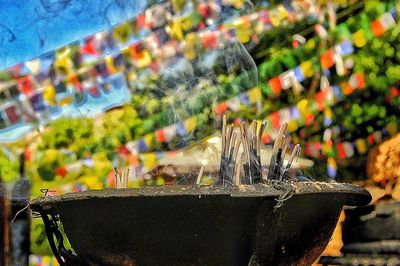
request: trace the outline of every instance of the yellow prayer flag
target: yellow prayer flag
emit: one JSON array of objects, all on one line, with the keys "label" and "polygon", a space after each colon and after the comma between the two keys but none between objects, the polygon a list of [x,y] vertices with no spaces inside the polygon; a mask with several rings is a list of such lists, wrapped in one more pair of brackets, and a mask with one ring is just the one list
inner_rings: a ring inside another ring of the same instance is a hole
[{"label": "yellow prayer flag", "polygon": [[288,16],[288,12],[283,5],[279,5],[277,8],[277,9],[279,16],[280,20],[283,20],[287,18]]},{"label": "yellow prayer flag", "polygon": [[316,43],[314,39],[309,39],[305,44],[305,46],[304,46],[306,50],[314,50],[316,45]]},{"label": "yellow prayer flag", "polygon": [[300,101],[297,104],[297,106],[300,112],[303,116],[303,117],[307,115],[310,112],[309,107],[309,101],[306,99],[304,99]]},{"label": "yellow prayer flag", "polygon": [[143,166],[147,169],[149,170],[155,167],[157,163],[157,158],[156,153],[146,153],[145,155],[144,153],[142,157],[143,161]]},{"label": "yellow prayer flag", "polygon": [[192,26],[192,21],[190,15],[187,16],[181,19],[180,20],[181,27],[183,31],[187,31],[191,29],[193,25]]},{"label": "yellow prayer flag", "polygon": [[325,155],[329,153],[331,151],[332,147],[332,142],[323,142],[322,145],[322,151],[324,155],[325,153]]},{"label": "yellow prayer flag", "polygon": [[300,64],[300,67],[302,71],[304,76],[307,77],[312,77],[314,73],[314,69],[313,64],[311,60],[308,60]]},{"label": "yellow prayer flag", "polygon": [[237,39],[242,43],[246,43],[250,41],[250,31],[246,29],[241,28],[243,27],[239,27],[235,29]]},{"label": "yellow prayer flag", "polygon": [[195,33],[189,33],[185,38],[185,42],[183,50],[183,53],[186,59],[190,60],[194,60],[196,57],[196,46],[197,34]]},{"label": "yellow prayer flag", "polygon": [[245,16],[235,19],[232,23],[232,27],[234,27],[235,28],[236,36],[239,41],[243,43],[246,43],[250,41],[251,33],[252,35],[251,26],[251,22],[249,16]]},{"label": "yellow prayer flag", "polygon": [[324,110],[324,112],[323,110],[325,116],[331,118],[333,118],[334,114],[333,116],[333,112],[332,110],[328,105]]},{"label": "yellow prayer flag", "polygon": [[105,57],[105,62],[107,67],[111,73],[117,73],[118,71],[118,69],[114,66],[113,59],[111,55],[109,55]]},{"label": "yellow prayer flag", "polygon": [[152,134],[148,134],[144,136],[143,139],[146,144],[148,148],[152,148],[153,146],[153,136]]},{"label": "yellow prayer flag", "polygon": [[364,154],[368,151],[366,143],[366,140],[360,138],[355,141],[355,145],[359,154]]},{"label": "yellow prayer flag", "polygon": [[42,259],[42,263],[45,265],[49,265],[51,260],[49,256],[43,256]]},{"label": "yellow prayer flag", "polygon": [[44,87],[43,90],[43,97],[46,102],[51,106],[54,106],[56,103],[56,92],[54,87],[50,82],[50,84]]},{"label": "yellow prayer flag", "polygon": [[184,127],[186,131],[186,132],[190,134],[195,129],[197,125],[197,117],[195,116],[189,118],[184,121]]},{"label": "yellow prayer flag", "polygon": [[356,47],[361,47],[365,45],[367,41],[366,39],[365,32],[363,29],[360,29],[352,35],[352,38],[354,43]]},{"label": "yellow prayer flag", "polygon": [[56,71],[56,73],[67,76],[73,73],[73,64],[71,58],[68,56],[70,55],[64,55],[57,57],[57,58],[54,63]]},{"label": "yellow prayer flag", "polygon": [[287,129],[289,133],[295,132],[298,128],[298,124],[296,120],[290,120],[289,122],[288,120],[288,125]]},{"label": "yellow prayer flag", "polygon": [[128,42],[130,33],[129,27],[129,23],[124,23],[115,27],[112,32],[115,40],[120,43],[124,43]]},{"label": "yellow prayer flag", "polygon": [[257,87],[255,88],[254,88],[248,91],[249,102],[252,104],[256,103],[256,102],[261,100],[262,95],[261,94],[261,90]]},{"label": "yellow prayer flag", "polygon": [[179,21],[175,21],[173,22],[172,22],[168,25],[165,28],[166,32],[170,35],[170,37],[174,39],[181,40],[183,39],[183,33],[181,25]]}]

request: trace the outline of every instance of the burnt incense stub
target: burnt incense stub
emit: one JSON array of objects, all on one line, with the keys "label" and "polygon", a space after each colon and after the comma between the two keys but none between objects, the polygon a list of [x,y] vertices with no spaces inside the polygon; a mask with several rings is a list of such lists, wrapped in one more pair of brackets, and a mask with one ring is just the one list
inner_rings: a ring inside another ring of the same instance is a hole
[{"label": "burnt incense stub", "polygon": [[[138,189],[111,189],[73,193],[57,196],[43,197],[32,201],[31,206],[33,212],[40,213],[45,222],[49,239],[62,265],[304,265],[310,265],[317,259],[330,239],[343,205],[359,206],[368,204],[371,198],[370,194],[364,189],[347,184],[308,182],[290,182],[275,181],[265,184],[247,185],[229,187],[215,186],[207,187],[185,186],[169,186]],[[58,232],[54,234],[52,230],[57,229],[58,219],[63,225],[65,233],[75,253],[71,252],[64,247],[59,248],[63,241]]]}]

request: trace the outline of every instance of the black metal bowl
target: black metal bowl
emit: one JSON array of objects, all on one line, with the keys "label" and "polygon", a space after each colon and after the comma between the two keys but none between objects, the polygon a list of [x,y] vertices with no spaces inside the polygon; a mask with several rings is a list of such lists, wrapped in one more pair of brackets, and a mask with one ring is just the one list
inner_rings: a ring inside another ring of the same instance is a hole
[{"label": "black metal bowl", "polygon": [[[57,196],[49,196],[32,200],[31,207],[33,211],[40,213],[45,223],[49,241],[55,254],[62,265],[228,265],[310,265],[318,258],[329,241],[338,219],[343,205],[358,206],[369,204],[371,196],[365,189],[348,184],[309,182],[280,182],[234,187],[217,187],[169,186],[138,189],[111,189],[73,193]],[[63,237],[57,229],[58,219],[62,222],[67,237],[76,253],[74,255],[63,246]]]}]

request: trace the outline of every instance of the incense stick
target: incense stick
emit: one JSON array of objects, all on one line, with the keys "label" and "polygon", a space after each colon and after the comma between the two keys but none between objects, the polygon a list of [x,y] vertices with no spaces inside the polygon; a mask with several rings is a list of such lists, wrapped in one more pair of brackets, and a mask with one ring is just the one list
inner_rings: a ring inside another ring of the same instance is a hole
[{"label": "incense stick", "polygon": [[128,188],[129,182],[129,177],[130,169],[128,166],[126,181],[126,188]]},{"label": "incense stick", "polygon": [[232,123],[228,129],[227,135],[226,137],[225,148],[224,153],[227,158],[229,156],[229,152],[231,140],[234,129],[234,125]]},{"label": "incense stick", "polygon": [[283,180],[288,179],[289,171],[294,160],[300,156],[301,154],[301,148],[300,144],[297,144],[293,149],[293,150],[290,156],[287,164],[284,171],[284,175],[282,177]]},{"label": "incense stick", "polygon": [[243,164],[243,154],[239,159],[238,163],[235,166],[235,176],[234,183],[236,186],[240,185],[240,181],[241,167]]},{"label": "incense stick", "polygon": [[226,140],[226,116],[224,113],[223,117],[223,121],[221,133],[222,133],[222,152],[224,152],[226,143],[225,144]]},{"label": "incense stick", "polygon": [[237,139],[234,149],[233,156],[233,160],[236,161],[237,159],[238,154],[240,145],[241,143],[241,138],[237,138]]},{"label": "incense stick", "polygon": [[118,190],[119,186],[119,180],[118,171],[116,166],[114,166],[113,171],[114,169],[115,184],[115,188],[117,188]]},{"label": "incense stick", "polygon": [[244,154],[245,154],[245,158],[244,162],[249,162],[250,158],[249,157],[248,144],[244,124],[243,122],[240,126],[242,142],[243,146]]},{"label": "incense stick", "polygon": [[291,167],[293,160],[294,162],[295,157],[300,155],[299,152],[301,153],[301,148],[300,144],[296,144],[292,152],[290,157],[289,158],[288,162],[286,166],[286,169],[288,169]]},{"label": "incense stick", "polygon": [[225,155],[226,143],[226,116],[224,113],[223,117],[223,121],[221,133],[221,139],[222,145],[221,150],[220,169],[220,173],[219,180],[216,182],[219,184],[223,184],[225,175],[225,169],[226,159]]},{"label": "incense stick", "polygon": [[257,155],[260,156],[261,142],[262,137],[265,129],[266,127],[266,123],[262,123],[260,127],[260,129],[258,133],[257,146]]},{"label": "incense stick", "polygon": [[198,176],[196,180],[196,185],[199,186],[200,186],[201,179],[203,175],[204,170],[204,166],[201,166]]},{"label": "incense stick", "polygon": [[249,144],[247,123],[243,122],[240,128],[241,128],[242,142],[245,156],[244,165],[243,163],[244,172],[246,183],[250,184],[254,183],[253,182],[251,171],[251,166],[250,168],[251,162],[249,147]]},{"label": "incense stick", "polygon": [[255,150],[256,150],[257,136],[258,138],[257,132],[258,126],[258,122],[255,120],[253,120],[252,129],[252,149]]},{"label": "incense stick", "polygon": [[232,136],[232,139],[230,144],[229,153],[229,161],[233,160],[233,156],[236,144],[237,132],[234,132]]},{"label": "incense stick", "polygon": [[280,145],[280,142],[278,141],[282,135],[283,135],[287,128],[288,124],[289,123],[285,122],[284,123],[280,128],[277,135],[276,140],[273,147],[273,153],[276,152],[279,146],[277,145]]}]

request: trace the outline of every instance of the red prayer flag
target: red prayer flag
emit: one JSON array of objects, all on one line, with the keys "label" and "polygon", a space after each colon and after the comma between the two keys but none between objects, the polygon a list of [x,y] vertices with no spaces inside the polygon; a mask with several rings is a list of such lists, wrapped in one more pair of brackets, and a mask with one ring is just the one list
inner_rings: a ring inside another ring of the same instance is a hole
[{"label": "red prayer flag", "polygon": [[373,145],[374,143],[374,138],[373,134],[370,134],[368,137],[368,141],[370,145]]},{"label": "red prayer flag", "polygon": [[100,96],[100,92],[98,88],[96,87],[92,87],[88,89],[88,90],[91,96],[92,95],[94,97],[98,97]]},{"label": "red prayer flag", "polygon": [[343,143],[338,143],[336,146],[338,154],[339,159],[344,159],[346,158],[346,154],[343,146]]},{"label": "red prayer flag", "polygon": [[145,25],[146,15],[144,11],[143,13],[139,14],[136,19],[136,26],[138,30],[142,29]]},{"label": "red prayer flag", "polygon": [[385,30],[382,24],[379,19],[374,20],[371,24],[371,26],[372,32],[375,37],[378,37],[384,34]]},{"label": "red prayer flag", "polygon": [[324,105],[325,93],[324,94],[321,90],[321,92],[319,92],[315,94],[315,98],[317,105],[317,107],[320,112],[324,109]]},{"label": "red prayer flag", "polygon": [[89,39],[91,40],[87,40],[84,45],[80,48],[81,53],[88,54],[96,56],[98,55],[98,52],[97,52],[95,43],[93,39]]},{"label": "red prayer flag", "polygon": [[356,73],[356,75],[355,73],[358,84],[358,88],[360,89],[364,88],[366,83],[365,80],[364,75],[360,73]]},{"label": "red prayer flag", "polygon": [[282,86],[281,81],[278,75],[277,77],[275,77],[269,80],[269,84],[271,88],[273,93],[276,95],[280,94],[281,90],[282,90]]},{"label": "red prayer flag", "polygon": [[330,49],[326,51],[320,56],[321,67],[324,69],[328,69],[334,65],[334,54],[333,49]]},{"label": "red prayer flag", "polygon": [[57,167],[55,170],[56,175],[63,177],[65,177],[66,176],[68,172],[66,168],[67,167],[59,166],[61,167]]},{"label": "red prayer flag", "polygon": [[273,127],[273,128],[278,129],[279,129],[280,125],[280,119],[279,112],[274,112],[270,114],[269,118]]},{"label": "red prayer flag", "polygon": [[212,15],[212,10],[211,6],[207,3],[203,3],[198,6],[198,10],[202,17],[206,18]]},{"label": "red prayer flag", "polygon": [[5,112],[10,122],[13,124],[17,123],[20,119],[19,111],[15,105],[12,105],[5,109]]},{"label": "red prayer flag", "polygon": [[314,121],[315,115],[312,113],[308,114],[305,118],[305,122],[306,126],[312,125],[310,124]]},{"label": "red prayer flag", "polygon": [[228,105],[227,102],[225,102],[218,104],[215,108],[215,112],[217,115],[221,115],[225,113],[228,109]]},{"label": "red prayer flag", "polygon": [[116,149],[116,150],[118,153],[124,156],[128,156],[130,153],[126,146],[124,145],[121,146]]},{"label": "red prayer flag", "polygon": [[265,132],[262,136],[261,141],[265,144],[267,144],[271,142],[271,137],[266,133]]},{"label": "red prayer flag", "polygon": [[212,49],[216,49],[218,48],[218,44],[217,35],[215,32],[208,32],[201,36],[201,40],[204,48]]},{"label": "red prayer flag", "polygon": [[163,129],[159,130],[158,129],[155,133],[156,136],[158,141],[161,142],[166,142],[166,138],[165,133]]},{"label": "red prayer flag", "polygon": [[29,75],[21,78],[20,77],[17,81],[17,86],[20,92],[24,93],[26,95],[30,95],[33,91],[32,92],[33,86],[32,82]]}]

